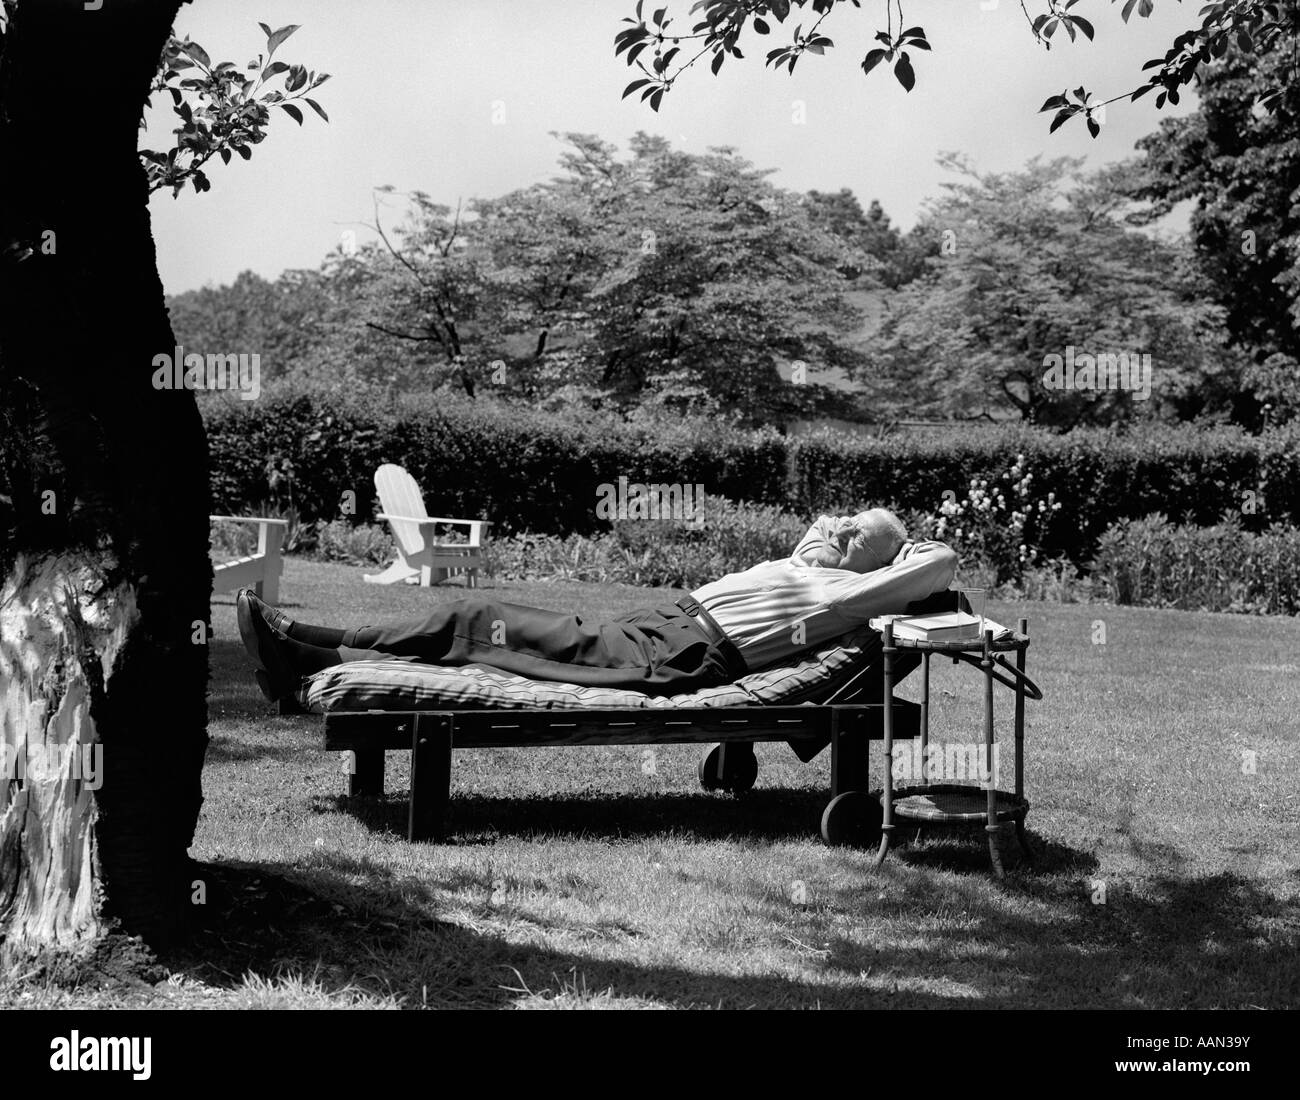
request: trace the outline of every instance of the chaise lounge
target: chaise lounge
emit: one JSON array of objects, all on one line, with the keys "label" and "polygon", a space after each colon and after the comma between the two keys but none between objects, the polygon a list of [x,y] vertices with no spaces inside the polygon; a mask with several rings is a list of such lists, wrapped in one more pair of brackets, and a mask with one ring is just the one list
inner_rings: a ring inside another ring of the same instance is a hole
[{"label": "chaise lounge", "polygon": [[[873,844],[872,822],[860,820],[861,801],[840,797],[869,789],[868,742],[884,737],[880,634],[863,627],[788,664],[753,672],[735,682],[676,696],[650,696],[635,691],[531,680],[479,664],[455,667],[419,664],[409,660],[357,661],[333,666],[306,680],[297,695],[299,706],[324,716],[323,747],[353,753],[348,792],[352,797],[383,794],[385,751],[411,751],[411,789],[407,833],[409,841],[440,840],[449,836],[451,758],[454,749],[620,744],[714,743],[701,762],[698,776],[704,788],[742,792],[753,786],[757,775],[755,742],[787,742],[805,763],[831,746],[831,790],[820,831],[828,844]],[[919,704],[894,699],[893,738],[916,738],[921,727]],[[945,592],[908,608],[917,613],[956,608],[956,592]],[[894,682],[900,682],[921,663],[917,653],[899,652],[894,659]]]}]

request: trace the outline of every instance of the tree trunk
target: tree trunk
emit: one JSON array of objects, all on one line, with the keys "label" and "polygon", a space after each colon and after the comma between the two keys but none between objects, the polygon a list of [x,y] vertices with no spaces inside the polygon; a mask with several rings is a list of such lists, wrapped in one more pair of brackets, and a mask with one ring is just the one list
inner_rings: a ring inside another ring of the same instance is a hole
[{"label": "tree trunk", "polygon": [[206,743],[207,625],[211,578],[208,556],[206,442],[192,391],[154,388],[155,356],[175,349],[149,226],[147,182],[136,153],[140,115],[161,51],[182,0],[106,0],[92,11],[83,0],[18,0],[0,44],[0,770],[0,873],[0,951],[9,961],[53,949],[86,948],[115,926],[159,944],[181,931],[190,895],[187,855],[201,802],[200,774]]}]

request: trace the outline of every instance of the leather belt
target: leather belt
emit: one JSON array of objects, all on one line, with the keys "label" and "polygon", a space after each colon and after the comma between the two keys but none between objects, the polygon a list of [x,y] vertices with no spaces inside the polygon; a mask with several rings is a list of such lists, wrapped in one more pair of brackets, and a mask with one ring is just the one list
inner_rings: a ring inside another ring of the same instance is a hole
[{"label": "leather belt", "polygon": [[745,675],[748,671],[748,667],[739,650],[727,636],[718,623],[695,598],[688,596],[676,601],[676,606],[695,619],[701,628],[722,657],[733,680]]}]

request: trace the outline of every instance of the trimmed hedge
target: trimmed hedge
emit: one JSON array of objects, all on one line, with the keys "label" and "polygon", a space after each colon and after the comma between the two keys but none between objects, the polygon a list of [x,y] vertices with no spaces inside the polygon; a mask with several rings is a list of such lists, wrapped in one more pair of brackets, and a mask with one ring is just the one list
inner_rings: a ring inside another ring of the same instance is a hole
[{"label": "trimmed hedge", "polygon": [[1300,512],[1300,432],[1283,430],[1254,438],[1232,430],[1150,426],[1123,436],[1097,428],[1056,435],[1017,426],[957,432],[900,434],[881,440],[853,439],[825,432],[804,437],[791,444],[791,506],[804,513],[868,504],[892,505],[900,510],[937,512],[947,490],[960,500],[974,478],[996,482],[1023,453],[1039,500],[1051,493],[1062,506],[1035,532],[1039,548],[1050,556],[1064,555],[1076,561],[1086,560],[1100,535],[1113,523],[1160,511],[1183,523],[1206,526],[1231,513],[1249,530],[1261,530],[1272,523],[1297,524]]},{"label": "trimmed hedge", "polygon": [[491,518],[497,537],[516,530],[569,536],[610,530],[596,515],[598,485],[628,482],[701,485],[709,495],[782,508],[801,516],[880,503],[910,514],[937,514],[947,491],[960,500],[974,478],[996,482],[1023,453],[1037,500],[1052,492],[1061,506],[1032,531],[1040,552],[1084,563],[1109,525],[1160,511],[1176,522],[1207,526],[1230,512],[1248,531],[1300,521],[1300,425],[1253,438],[1227,429],[1144,427],[1125,436],[1099,429],[1056,435],[1017,426],[895,434],[879,439],[822,432],[789,440],[771,431],[745,431],[710,422],[680,421],[649,427],[593,415],[553,414],[491,403],[425,398],[390,399],[322,391],[267,393],[254,403],[213,396],[201,403],[210,441],[213,508],[229,513],[257,507],[296,512],[301,521],[372,518],[374,469],[384,461],[403,465],[421,483],[430,514]]},{"label": "trimmed hedge", "polygon": [[606,527],[596,515],[599,486],[627,483],[700,485],[710,494],[760,503],[780,503],[786,491],[785,442],[773,431],[736,431],[719,426],[686,422],[651,429],[604,419],[545,414],[515,407],[415,399],[382,404],[375,399],[322,393],[270,394],[255,402],[220,399],[202,403],[211,456],[213,507],[228,511],[261,504],[295,510],[303,521],[332,520],[348,514],[358,523],[372,517],[374,470],[385,461],[404,466],[421,484],[429,514],[493,519],[495,535],[518,529],[560,534],[593,532]]}]

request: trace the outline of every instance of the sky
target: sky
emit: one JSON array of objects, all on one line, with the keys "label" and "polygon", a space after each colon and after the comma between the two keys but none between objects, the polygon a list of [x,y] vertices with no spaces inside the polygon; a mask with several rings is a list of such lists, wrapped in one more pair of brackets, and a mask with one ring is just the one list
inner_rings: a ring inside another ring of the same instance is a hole
[{"label": "sky", "polygon": [[[1162,55],[1175,35],[1195,22],[1197,3],[1157,0],[1154,16],[1125,25],[1113,0],[1083,0],[1073,10],[1094,23],[1096,42],[1058,40],[1048,52],[1034,41],[1018,0],[902,0],[906,24],[924,26],[934,50],[912,55],[918,83],[906,94],[883,65],[866,77],[858,65],[884,21],[884,0],[864,0],[860,11],[846,4],[821,26],[836,48],[801,61],[792,76],[763,68],[764,53],[781,41],[781,33],[741,38],[744,61],[729,60],[715,78],[702,60],[666,97],[658,114],[621,92],[637,73],[613,55],[613,39],[636,0],[195,0],[183,8],[175,29],[201,43],[213,58],[244,64],[265,47],[258,23],[302,25],[275,57],[333,75],[314,95],[331,117],[328,125],[309,111],[301,128],[280,111],[249,162],[211,163],[211,192],[155,192],[151,205],[163,284],[169,293],[229,282],[246,268],[270,279],[290,268],[316,267],[349,229],[363,242],[373,217],[374,188],[421,189],[442,203],[496,196],[555,176],[561,144],[552,132],[594,133],[621,146],[638,130],[662,135],[687,153],[729,144],[758,167],[777,169],[772,182],[798,191],[852,189],[865,205],[875,197],[897,225],[907,230],[946,177],[935,161],[946,150],[967,153],[982,171],[1016,171],[1031,157],[1082,156],[1094,167],[1123,161],[1162,118],[1194,109],[1194,94],[1175,110],[1155,111],[1154,96],[1110,106],[1099,139],[1091,140],[1078,118],[1052,136],[1038,108],[1047,97],[1082,84],[1103,99],[1133,89],[1146,59]],[[166,150],[175,116],[155,108],[143,144]],[[690,0],[654,0],[688,27]],[[1045,0],[1024,0],[1031,14],[1047,9]]]}]

